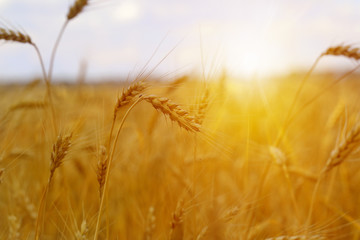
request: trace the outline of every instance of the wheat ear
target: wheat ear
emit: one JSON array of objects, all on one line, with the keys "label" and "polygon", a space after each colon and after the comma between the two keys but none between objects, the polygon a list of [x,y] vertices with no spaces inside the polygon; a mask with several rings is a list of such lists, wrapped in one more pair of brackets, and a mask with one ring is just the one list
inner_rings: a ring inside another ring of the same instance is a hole
[{"label": "wheat ear", "polygon": [[78,228],[75,233],[76,240],[84,240],[88,239],[87,237],[88,231],[89,233],[89,228],[88,228],[86,219],[83,219],[79,230]]},{"label": "wheat ear", "polygon": [[360,138],[360,123],[356,123],[354,127],[347,133],[345,137],[336,148],[334,148],[329,157],[324,168],[320,173],[313,191],[307,221],[307,225],[310,226],[317,192],[319,188],[321,180],[326,174],[328,172],[335,167],[339,165],[346,160],[346,159],[351,153],[357,149]]},{"label": "wheat ear", "polygon": [[326,163],[325,170],[323,170],[327,172],[329,171],[334,167],[342,163],[353,151],[357,149],[360,138],[360,123],[357,123],[346,135],[345,137],[340,143],[331,153],[331,154]]},{"label": "wheat ear", "polygon": [[126,89],[124,89],[121,95],[117,100],[114,109],[114,119],[115,119],[118,112],[121,108],[127,105],[134,100],[134,98],[143,92],[147,87],[147,85],[142,81],[138,81],[140,82],[135,82],[132,84]]},{"label": "wheat ear", "polygon": [[198,105],[198,108],[196,114],[195,122],[201,126],[205,118],[206,112],[208,107],[209,99],[209,91],[210,90],[206,89]]},{"label": "wheat ear", "polygon": [[67,19],[70,20],[74,18],[83,11],[84,7],[88,5],[89,1],[87,0],[76,0],[72,6],[70,7],[67,15]]},{"label": "wheat ear", "polygon": [[14,215],[10,215],[9,217],[8,215],[9,227],[9,234],[8,239],[15,240],[20,239],[20,232],[19,232],[21,228],[21,223],[18,218]]},{"label": "wheat ear", "polygon": [[46,186],[41,199],[38,211],[35,230],[35,240],[38,240],[40,237],[42,221],[43,221],[43,212],[46,208],[46,202],[51,183],[52,180],[55,172],[57,168],[59,168],[62,164],[65,157],[66,156],[71,145],[72,134],[70,132],[70,134],[64,137],[61,135],[58,136],[57,140],[53,145],[53,146],[50,158],[50,172],[47,185]]},{"label": "wheat ear", "polygon": [[155,207],[151,206],[148,211],[147,217],[146,220],[146,224],[145,228],[144,235],[143,239],[146,240],[151,240],[153,236],[154,231],[156,226],[156,218],[154,214],[154,208]]},{"label": "wheat ear", "polygon": [[[20,43],[27,43],[33,46],[38,56],[40,62],[43,75],[50,104],[51,104],[52,118],[53,122],[55,121],[54,108],[52,102],[50,86],[49,80],[47,76],[42,56],[37,46],[34,42],[32,42],[31,38],[28,34],[15,30],[3,28],[0,27],[0,40],[11,41],[17,42]],[[54,126],[55,131],[57,131],[56,127]]]},{"label": "wheat ear", "polygon": [[0,168],[0,185],[2,183],[3,179],[3,175],[5,170],[3,169],[5,168]]},{"label": "wheat ear", "polygon": [[[131,111],[136,105],[138,103],[142,100],[142,98],[138,98],[129,108],[123,117],[114,140],[111,150],[109,153],[109,159],[107,160],[107,164],[104,179],[103,189],[100,198],[100,203],[97,220],[95,229],[94,240],[97,240],[98,238],[99,231],[100,227],[100,223],[104,202],[105,194],[107,187],[109,178],[110,168],[114,155],[116,146],[121,130],[126,119],[128,115]],[[110,147],[110,142],[109,145]]]},{"label": "wheat ear", "polygon": [[71,134],[64,137],[61,135],[59,135],[56,142],[53,146],[53,150],[51,154],[50,174],[49,179],[49,183],[50,183],[54,174],[56,169],[61,166],[65,157],[66,156],[71,145],[72,134]]},{"label": "wheat ear", "polygon": [[187,111],[181,108],[178,104],[174,103],[169,99],[164,97],[159,97],[154,95],[151,95],[147,96],[143,96],[143,99],[148,102],[157,110],[168,116],[171,120],[178,123],[180,127],[192,132],[200,132],[200,126],[197,122],[196,124],[196,119],[195,117],[190,115]]},{"label": "wheat ear", "polygon": [[105,183],[105,178],[107,169],[108,159],[107,151],[105,147],[101,145],[98,158],[97,171],[97,178],[99,185],[99,189],[100,197],[101,197],[103,189],[103,187]]},{"label": "wheat ear", "polygon": [[279,148],[274,146],[269,146],[269,151],[272,157],[275,161],[280,167],[285,178],[287,183],[291,198],[291,200],[297,219],[299,218],[299,213],[296,201],[296,199],[293,185],[289,175],[288,162],[288,158],[286,154]]},{"label": "wheat ear", "polygon": [[142,81],[138,81],[131,84],[127,89],[123,89],[123,91],[120,97],[118,97],[114,108],[113,118],[112,125],[110,131],[108,143],[108,150],[110,147],[110,145],[114,127],[117,116],[118,111],[123,107],[127,105],[131,102],[136,100],[135,98],[145,91],[147,87],[148,87],[146,83]]},{"label": "wheat ear", "polygon": [[175,210],[172,215],[172,218],[170,224],[170,228],[169,239],[172,240],[179,240],[183,239],[183,230],[184,232],[183,226],[184,208],[184,200],[182,199],[180,199]]},{"label": "wheat ear", "polygon": [[19,42],[20,43],[24,43],[33,44],[33,43],[29,35],[26,34],[19,31],[9,29],[1,28],[0,29],[0,40],[11,41]]},{"label": "wheat ear", "polygon": [[339,46],[330,47],[323,53],[322,54],[323,56],[328,55],[338,56],[342,56],[356,60],[359,60],[360,58],[360,49],[358,48],[354,48],[350,45],[337,45]]},{"label": "wheat ear", "polygon": [[147,96],[142,96],[140,95],[128,109],[124,115],[119,127],[116,135],[114,139],[107,164],[103,189],[100,199],[100,203],[97,220],[94,237],[94,240],[97,240],[99,232],[100,227],[100,223],[104,201],[104,196],[106,192],[109,179],[109,172],[111,164],[113,160],[116,146],[121,130],[126,119],[128,115],[135,106],[140,102],[144,100],[152,104],[154,108],[160,111],[165,115],[168,115],[172,121],[177,122],[180,126],[189,131],[194,132],[200,132],[200,125],[196,124],[193,117],[186,111],[181,108],[178,104],[172,103],[169,99],[165,98],[158,97],[153,95]]}]

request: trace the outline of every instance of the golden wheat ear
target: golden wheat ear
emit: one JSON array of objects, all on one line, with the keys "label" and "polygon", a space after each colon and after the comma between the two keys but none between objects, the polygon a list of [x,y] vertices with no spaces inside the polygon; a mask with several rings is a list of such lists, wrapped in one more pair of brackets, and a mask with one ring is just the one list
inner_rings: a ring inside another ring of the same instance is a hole
[{"label": "golden wheat ear", "polygon": [[335,147],[331,153],[329,158],[326,163],[325,170],[327,172],[331,170],[333,168],[339,165],[346,160],[346,158],[350,156],[354,151],[358,149],[360,140],[360,125],[358,122],[346,135],[345,137],[340,143],[337,147]]},{"label": "golden wheat ear", "polygon": [[2,183],[4,171],[6,171],[2,168],[0,168],[0,185]]},{"label": "golden wheat ear", "polygon": [[121,108],[127,105],[134,100],[134,98],[146,90],[147,86],[148,87],[146,83],[142,81],[140,81],[132,84],[126,89],[124,89],[121,95],[117,100],[114,109],[114,120],[116,117],[117,113],[119,110]]},{"label": "golden wheat ear", "polygon": [[87,0],[76,0],[72,6],[69,9],[67,16],[67,20],[70,20],[74,18],[81,13],[84,9],[89,3],[89,1]]},{"label": "golden wheat ear", "polygon": [[327,55],[338,56],[343,56],[351,59],[358,60],[360,59],[360,50],[359,48],[355,48],[350,45],[337,45],[339,46],[330,47],[322,54],[323,56]]},{"label": "golden wheat ear", "polygon": [[71,145],[72,135],[73,134],[70,134],[66,136],[59,135],[56,142],[53,146],[53,149],[51,155],[50,175],[49,179],[49,183],[50,183],[54,173],[57,168],[61,166],[65,157],[68,153],[68,151]]},{"label": "golden wheat ear", "polygon": [[195,115],[196,115],[195,122],[201,126],[205,118],[209,103],[209,91],[210,90],[206,89],[198,105],[197,111]]},{"label": "golden wheat ear", "polygon": [[143,99],[148,102],[157,110],[158,110],[170,118],[173,122],[178,122],[179,126],[189,131],[194,132],[200,132],[201,127],[196,121],[196,117],[192,116],[185,110],[181,108],[178,104],[174,103],[169,99],[164,97],[160,97],[153,95],[149,95],[147,96],[142,96]]},{"label": "golden wheat ear", "polygon": [[105,183],[105,179],[108,163],[108,157],[106,148],[103,146],[101,146],[99,150],[98,158],[97,171],[96,170],[97,175],[97,179],[99,184],[99,188],[100,198],[101,198],[103,190],[103,187]]},{"label": "golden wheat ear", "polygon": [[0,27],[0,40],[11,41],[22,43],[26,43],[33,44],[32,40],[31,40],[30,36],[22,32],[15,30],[8,29]]}]

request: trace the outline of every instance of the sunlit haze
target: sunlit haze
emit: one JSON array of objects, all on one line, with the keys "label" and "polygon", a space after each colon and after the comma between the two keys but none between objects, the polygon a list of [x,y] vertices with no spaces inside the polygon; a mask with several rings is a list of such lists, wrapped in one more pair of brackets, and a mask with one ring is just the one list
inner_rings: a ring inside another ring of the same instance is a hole
[{"label": "sunlit haze", "polygon": [[[156,69],[155,74],[160,75],[178,76],[186,73],[206,71],[210,76],[226,69],[229,74],[246,78],[284,74],[294,71],[303,71],[308,69],[319,54],[331,45],[344,43],[357,45],[360,38],[360,1],[352,0],[306,0],[302,1],[288,0],[260,0],[250,1],[226,0],[222,1],[214,0],[203,1],[177,0],[170,1],[162,0],[147,1],[143,0],[94,0],[82,15],[71,22],[66,30],[59,48],[54,69],[54,77],[71,79],[77,76],[81,62],[86,61],[88,65],[87,76],[94,79],[102,77],[123,77],[136,75],[145,65],[159,45],[155,56],[147,67],[149,71],[166,55],[172,52]],[[38,46],[44,57],[47,66],[52,47],[72,1],[56,0],[49,1],[37,0],[0,0],[0,12],[2,26],[11,26],[27,32]],[[10,78],[19,78],[26,79],[41,75],[41,70],[35,53],[32,48],[15,43],[2,42],[0,46],[0,81]],[[340,61],[331,58],[318,66],[317,70],[339,70],[353,67],[352,61]]]}]

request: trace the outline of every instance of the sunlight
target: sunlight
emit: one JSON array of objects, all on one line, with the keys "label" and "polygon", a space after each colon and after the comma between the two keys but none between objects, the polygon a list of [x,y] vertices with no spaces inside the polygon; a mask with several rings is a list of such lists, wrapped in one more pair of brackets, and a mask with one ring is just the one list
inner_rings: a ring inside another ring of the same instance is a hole
[{"label": "sunlight", "polygon": [[122,22],[125,22],[137,19],[140,15],[140,9],[139,4],[133,1],[124,1],[124,2],[120,4],[118,8],[116,9],[115,16],[116,19]]},{"label": "sunlight", "polygon": [[255,76],[259,77],[263,77],[286,71],[288,66],[286,58],[287,59],[284,48],[281,46],[281,42],[276,42],[268,36],[256,36],[252,37],[233,37],[225,49],[226,59],[226,65],[230,71],[247,79],[250,79]]}]

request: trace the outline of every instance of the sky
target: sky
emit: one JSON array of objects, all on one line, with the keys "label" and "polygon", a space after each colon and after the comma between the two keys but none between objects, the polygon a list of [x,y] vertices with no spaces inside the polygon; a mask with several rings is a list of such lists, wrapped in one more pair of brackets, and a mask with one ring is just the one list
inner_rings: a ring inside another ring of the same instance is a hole
[{"label": "sky", "polygon": [[[171,78],[190,73],[204,73],[210,79],[225,68],[230,75],[245,79],[255,75],[262,77],[285,74],[295,71],[304,71],[310,68],[317,56],[329,46],[341,44],[353,44],[358,47],[360,43],[360,0],[221,0],[90,0],[90,4],[83,13],[70,22],[65,32],[59,47],[54,66],[54,78],[76,79],[82,62],[87,62],[87,78],[99,79],[108,77],[119,78],[136,76],[145,67],[148,72],[154,70],[154,75]],[[73,0],[0,0],[0,26],[22,30],[29,34],[42,53],[46,67],[48,68],[51,50]],[[0,42],[0,82],[10,78],[17,79],[29,79],[42,74],[35,50],[29,45],[6,42]],[[356,63],[347,59],[330,57],[322,60],[318,67],[319,71],[348,69],[353,67]]]}]

